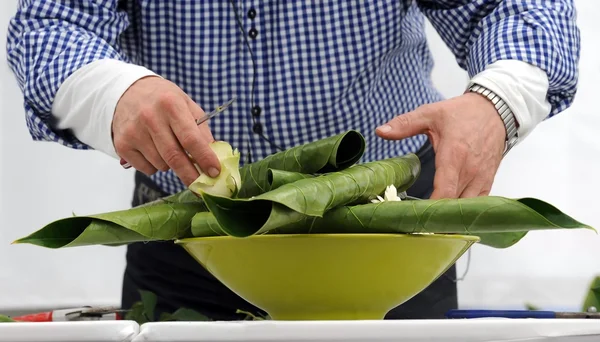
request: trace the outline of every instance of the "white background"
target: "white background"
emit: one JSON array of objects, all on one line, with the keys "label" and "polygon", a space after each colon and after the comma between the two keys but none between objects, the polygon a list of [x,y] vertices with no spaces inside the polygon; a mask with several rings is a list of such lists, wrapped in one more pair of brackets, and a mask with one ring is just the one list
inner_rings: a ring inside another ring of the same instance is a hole
[{"label": "white background", "polygon": [[[2,40],[0,51],[0,185],[0,312],[84,305],[118,305],[120,301],[121,279],[124,266],[124,248],[104,247],[88,247],[60,250],[52,250],[26,245],[10,245],[12,241],[42,227],[49,222],[73,214],[89,214],[128,208],[132,197],[133,171],[122,170],[117,161],[96,151],[75,151],[51,142],[32,142],[26,128],[22,106],[22,96],[6,62],[5,44],[8,21],[16,9],[16,0],[0,2],[0,32]],[[557,117],[543,123],[505,159],[498,173],[492,194],[513,197],[531,196],[546,200],[583,222],[600,228],[600,219],[597,215],[600,166],[600,122],[597,81],[600,77],[600,26],[597,19],[600,12],[600,2],[595,0],[577,0],[579,26],[582,31],[582,49],[579,93],[572,107]],[[469,272],[465,280],[459,283],[460,304],[464,307],[497,308],[522,308],[526,301],[550,309],[579,310],[589,282],[600,272],[600,237],[589,231],[534,232],[510,249],[498,250],[482,246],[474,246]],[[455,96],[463,91],[468,76],[457,67],[453,57],[429,26],[430,43],[436,57],[435,82],[446,96]],[[466,257],[459,262],[459,274],[466,268]]]}]

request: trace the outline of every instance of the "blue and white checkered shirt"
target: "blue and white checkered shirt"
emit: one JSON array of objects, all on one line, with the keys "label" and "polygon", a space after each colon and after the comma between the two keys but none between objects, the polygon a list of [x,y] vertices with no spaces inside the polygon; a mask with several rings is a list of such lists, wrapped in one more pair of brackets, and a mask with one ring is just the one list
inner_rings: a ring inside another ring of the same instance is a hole
[{"label": "blue and white checkered shirt", "polygon": [[[286,148],[323,138],[354,128],[366,136],[368,147],[363,161],[387,158],[417,151],[425,141],[425,135],[399,141],[386,141],[373,135],[375,128],[398,114],[410,111],[423,104],[442,100],[430,77],[432,61],[424,30],[424,15],[428,18],[455,55],[459,64],[473,76],[497,60],[514,59],[530,63],[545,71],[549,79],[548,100],[552,106],[550,117],[569,107],[576,91],[579,35],[576,25],[573,0],[484,0],[288,1],[235,1],[246,36],[240,30],[231,3],[227,1],[159,0],[23,0],[10,24],[8,38],[8,58],[24,94],[27,123],[33,139],[54,141],[79,150],[90,148],[71,133],[53,126],[52,103],[59,87],[78,68],[101,59],[115,59],[144,66],[175,83],[207,111],[235,96],[239,99],[227,112],[210,121],[215,139],[228,141],[242,152],[242,159],[258,160],[276,151],[269,143],[253,132],[252,104],[261,109],[257,118],[265,136],[276,145]],[[152,179],[169,194],[185,188],[170,170],[156,173]],[[253,66],[246,39],[256,60],[256,86],[252,94]]]}]

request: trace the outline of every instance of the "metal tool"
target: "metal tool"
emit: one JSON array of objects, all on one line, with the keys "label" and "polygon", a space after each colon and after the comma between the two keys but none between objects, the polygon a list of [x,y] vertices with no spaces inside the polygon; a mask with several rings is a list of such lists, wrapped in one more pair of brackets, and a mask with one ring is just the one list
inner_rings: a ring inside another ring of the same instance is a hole
[{"label": "metal tool", "polygon": [[402,200],[422,200],[421,198],[415,197],[408,195],[406,191],[404,191],[399,193],[398,192],[398,197]]},{"label": "metal tool", "polygon": [[86,307],[56,310],[45,312],[24,315],[16,317],[10,317],[14,320],[20,322],[45,322],[68,321],[87,321],[110,320],[122,320],[126,311],[115,307],[99,307],[95,308],[86,306]]},{"label": "metal tool", "polygon": [[[211,112],[206,114],[200,118],[195,121],[196,125],[199,125],[203,123],[221,113],[224,111],[235,102],[236,98],[237,97],[234,97],[226,103],[218,107],[214,110]],[[122,158],[121,157],[120,163],[123,168],[128,169],[132,166]]]},{"label": "metal tool", "polygon": [[451,310],[446,314],[446,318],[455,319],[492,318],[526,319],[600,319],[600,313],[588,312],[563,312],[545,311],[523,310]]}]

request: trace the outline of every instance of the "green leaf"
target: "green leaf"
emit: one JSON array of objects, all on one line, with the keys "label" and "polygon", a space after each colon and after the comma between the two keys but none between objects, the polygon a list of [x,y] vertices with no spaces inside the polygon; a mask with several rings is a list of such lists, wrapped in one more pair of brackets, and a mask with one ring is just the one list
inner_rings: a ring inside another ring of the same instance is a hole
[{"label": "green leaf", "polygon": [[[512,246],[525,236],[529,230],[574,229],[581,228],[595,230],[589,226],[577,221],[546,202],[532,198],[512,199],[494,196],[471,198],[432,200],[411,200],[343,206],[328,211],[321,217],[303,216],[298,220],[268,231],[269,234],[342,234],[359,233],[416,234],[429,233],[474,235],[480,237],[481,244],[496,248],[506,248]],[[196,232],[204,233],[208,236],[204,226],[210,223],[212,230],[222,232],[214,235],[224,235],[214,215],[208,212],[196,217],[192,221],[192,232],[196,237]]]},{"label": "green leaf", "polygon": [[542,310],[538,307],[530,303],[525,303],[525,306],[526,310],[533,311],[539,311]]},{"label": "green leaf", "polygon": [[316,176],[309,174],[305,174],[297,172],[293,172],[281,170],[273,169],[269,169],[267,172],[267,181],[266,188],[267,192],[278,188],[285,184],[292,183],[302,179],[313,178]]},{"label": "green leaf", "polygon": [[[481,238],[480,243],[497,248],[506,248],[513,245],[525,236],[527,232],[532,230],[592,228],[563,213],[548,203],[533,198],[513,199],[495,196],[485,196],[472,198],[429,200],[410,200],[340,207],[330,211],[321,219],[315,219],[310,226],[310,233],[430,233],[475,235]],[[300,232],[306,224],[286,227],[295,232]]]},{"label": "green leaf", "polygon": [[[192,236],[197,237],[222,236],[227,235],[222,229],[213,214],[207,211],[208,212],[199,212],[193,217],[191,226],[192,232]],[[294,172],[270,169],[268,170],[267,187],[269,190],[273,190],[285,184],[292,183],[301,179],[312,178],[316,176]]]},{"label": "green leaf", "polygon": [[9,317],[4,315],[0,315],[0,323],[9,323],[16,322],[16,321]]},{"label": "green leaf", "polygon": [[[155,321],[155,312],[158,299],[156,295],[152,292],[144,290],[139,290],[141,297],[141,301],[135,302],[125,316],[125,319],[134,321],[141,325],[142,324]],[[161,312],[158,321],[207,321],[211,319],[193,310],[185,308],[181,308],[173,313]]]},{"label": "green leaf", "polygon": [[587,312],[590,308],[594,308],[598,311],[600,311],[600,276],[597,276],[592,280],[587,294],[584,301],[582,311]]},{"label": "green leaf", "polygon": [[117,245],[141,241],[148,241],[171,240],[185,237],[190,235],[191,219],[196,213],[207,209],[201,202],[189,203],[172,203],[164,202],[157,202],[152,205],[142,206],[130,209],[94,215],[63,218],[53,222],[26,237],[19,239],[13,243],[27,243],[54,249],[59,248],[93,245]]},{"label": "green leaf", "polygon": [[141,300],[142,306],[143,304],[145,318],[149,321],[153,321],[155,316],[155,310],[157,303],[157,296],[153,293],[149,291],[143,290],[139,290],[139,292],[141,296]]},{"label": "green leaf", "polygon": [[237,197],[242,198],[247,198],[267,192],[269,183],[267,170],[272,169],[308,174],[323,173],[338,171],[349,167],[359,161],[365,151],[365,141],[363,136],[356,131],[349,131],[330,137],[294,147],[271,155],[257,162],[246,165],[241,169],[242,186]]},{"label": "green leaf", "polygon": [[255,314],[252,313],[247,311],[241,310],[238,309],[236,312],[238,314],[244,314],[246,317],[243,319],[246,320],[256,321],[261,320],[269,320],[271,319],[269,315]]},{"label": "green leaf", "polygon": [[144,306],[141,301],[133,304],[129,311],[126,314],[124,318],[127,320],[134,321],[141,325],[142,324],[153,321],[154,320],[149,320],[146,315]]},{"label": "green leaf", "polygon": [[172,320],[179,321],[210,321],[210,319],[206,316],[198,312],[191,309],[184,308],[180,308],[172,314],[171,315],[170,319]]},{"label": "green leaf", "polygon": [[312,178],[306,178],[282,185],[273,190],[249,199],[235,199],[207,194],[202,194],[203,199],[210,212],[214,215],[222,230],[230,235],[240,237],[263,233],[275,228],[287,225],[294,222],[302,222],[306,216],[322,217],[325,212],[339,206],[355,203],[364,203],[369,201],[384,192],[387,186],[394,185],[399,191],[403,191],[410,187],[418,177],[420,172],[420,163],[418,158],[414,153],[405,156],[386,160],[356,165],[340,171],[329,173]]}]

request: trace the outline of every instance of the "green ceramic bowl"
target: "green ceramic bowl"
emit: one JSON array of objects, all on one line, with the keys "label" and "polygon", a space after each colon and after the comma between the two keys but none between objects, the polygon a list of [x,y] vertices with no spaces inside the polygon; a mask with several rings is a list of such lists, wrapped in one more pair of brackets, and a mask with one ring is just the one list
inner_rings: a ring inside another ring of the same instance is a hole
[{"label": "green ceramic bowl", "polygon": [[479,238],[471,236],[450,235],[360,234],[308,234],[304,235],[260,235],[243,238],[237,238],[229,236],[185,239],[178,241],[196,260],[225,285],[244,299],[267,312],[275,320],[359,320],[382,319],[389,310],[405,302],[427,287],[461,257]]}]

